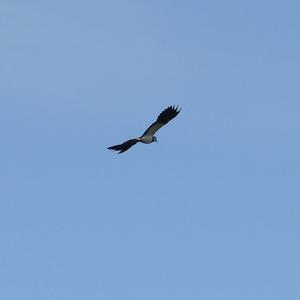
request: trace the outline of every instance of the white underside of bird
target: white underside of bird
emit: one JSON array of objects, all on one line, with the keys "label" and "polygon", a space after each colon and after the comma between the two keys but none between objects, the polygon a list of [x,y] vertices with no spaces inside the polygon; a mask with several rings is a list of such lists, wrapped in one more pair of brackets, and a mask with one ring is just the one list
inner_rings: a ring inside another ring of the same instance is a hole
[{"label": "white underside of bird", "polygon": [[143,136],[138,138],[138,139],[141,143],[148,144],[152,143],[153,141],[153,135],[147,135]]}]

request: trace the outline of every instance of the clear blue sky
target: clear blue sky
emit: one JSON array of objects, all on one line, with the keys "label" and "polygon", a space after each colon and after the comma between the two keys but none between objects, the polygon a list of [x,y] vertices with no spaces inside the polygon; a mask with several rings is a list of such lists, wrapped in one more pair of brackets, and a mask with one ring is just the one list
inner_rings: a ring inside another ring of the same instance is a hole
[{"label": "clear blue sky", "polygon": [[[136,1],[40,1],[2,0],[0,4],[0,133],[1,138],[0,175],[0,299],[11,300],[167,300],[199,300],[300,300],[300,82],[300,1]],[[141,134],[165,107],[174,104],[182,106],[181,114],[156,134],[159,142],[151,145],[137,145],[121,156],[109,151],[107,147]]]}]

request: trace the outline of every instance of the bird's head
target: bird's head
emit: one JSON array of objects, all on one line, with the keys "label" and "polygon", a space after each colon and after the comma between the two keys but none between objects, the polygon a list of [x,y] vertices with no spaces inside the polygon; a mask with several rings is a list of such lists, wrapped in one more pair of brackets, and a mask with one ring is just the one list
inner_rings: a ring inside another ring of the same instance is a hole
[{"label": "bird's head", "polygon": [[154,135],[153,138],[152,142],[158,142],[156,137]]}]

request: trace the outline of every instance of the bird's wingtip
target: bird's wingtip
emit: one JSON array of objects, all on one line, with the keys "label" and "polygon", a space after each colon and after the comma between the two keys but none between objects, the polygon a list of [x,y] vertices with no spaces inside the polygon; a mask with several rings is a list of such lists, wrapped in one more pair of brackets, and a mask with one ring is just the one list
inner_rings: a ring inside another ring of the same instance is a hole
[{"label": "bird's wingtip", "polygon": [[176,111],[180,112],[182,108],[181,106],[177,105],[172,105],[171,108]]}]

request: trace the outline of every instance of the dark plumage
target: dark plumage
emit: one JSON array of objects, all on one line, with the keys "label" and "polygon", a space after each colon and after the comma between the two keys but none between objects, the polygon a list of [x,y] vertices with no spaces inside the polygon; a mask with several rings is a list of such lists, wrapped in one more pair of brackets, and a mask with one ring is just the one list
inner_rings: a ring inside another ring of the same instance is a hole
[{"label": "dark plumage", "polygon": [[150,134],[152,135],[156,133],[155,132],[163,126],[167,124],[167,123],[178,115],[181,109],[178,109],[178,105],[177,107],[173,106],[170,106],[163,111],[162,111],[155,122],[150,125],[144,133],[143,136]]},{"label": "dark plumage", "polygon": [[165,125],[171,120],[177,116],[181,110],[182,109],[178,109],[178,106],[170,106],[163,111],[162,111],[155,122],[151,124],[143,134],[143,135],[137,138],[133,139],[131,139],[121,144],[108,147],[108,149],[116,151],[119,151],[119,153],[122,153],[126,151],[131,147],[137,143],[139,142],[147,144],[158,141],[154,135],[161,127]]},{"label": "dark plumage", "polygon": [[137,139],[132,139],[130,140],[129,140],[121,144],[109,147],[108,148],[108,149],[116,151],[119,151],[119,153],[125,152],[126,151],[131,147],[136,144],[139,140]]}]

